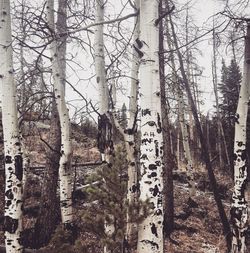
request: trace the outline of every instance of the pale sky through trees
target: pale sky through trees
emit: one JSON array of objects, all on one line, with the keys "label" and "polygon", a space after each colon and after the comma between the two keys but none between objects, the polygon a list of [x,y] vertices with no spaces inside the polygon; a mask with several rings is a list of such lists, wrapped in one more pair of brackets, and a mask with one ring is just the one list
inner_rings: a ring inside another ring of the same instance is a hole
[{"label": "pale sky through trees", "polygon": [[[204,113],[214,111],[214,101],[215,101],[212,83],[212,72],[211,68],[212,54],[212,33],[209,34],[201,38],[199,43],[197,45],[202,55],[197,54],[197,64],[203,69],[202,76],[198,78],[199,89],[203,92],[201,99],[204,103],[201,108]],[[198,0],[194,1],[189,1],[190,10],[190,14],[196,25],[202,29],[202,27],[207,30],[212,29],[212,15],[223,10],[225,4],[221,1],[211,0]],[[94,77],[90,80],[82,80],[76,87],[87,98],[91,98],[94,103],[98,101],[96,85],[95,84],[94,72],[91,55],[87,56],[84,52],[84,57],[80,53],[77,60],[84,66],[85,70],[80,73],[80,78],[85,79],[91,76]],[[226,62],[230,62],[230,49],[225,49],[223,45],[219,51],[217,67],[218,81],[220,81],[221,56],[225,57]],[[126,91],[118,96],[118,105],[120,108],[124,100],[127,104],[128,100],[126,97],[129,92],[129,79],[123,79],[123,85]],[[69,101],[73,98],[79,98],[72,89],[73,88],[68,87],[67,92],[67,98]],[[112,13],[117,13],[122,7],[121,1],[117,1],[117,6],[109,6]],[[128,10],[123,12],[120,16],[123,16],[134,11],[128,6]],[[127,24],[133,26],[133,17],[123,23],[124,25]],[[73,74],[68,76],[73,83],[76,78]],[[182,5],[188,1],[185,0],[181,0],[178,5]],[[114,18],[113,14],[110,14],[110,19]],[[185,15],[185,9],[181,12]],[[204,33],[201,30],[199,34]],[[68,74],[70,71],[68,67]],[[132,28],[127,27],[131,30]]]},{"label": "pale sky through trees", "polygon": [[[78,47],[75,42],[71,40],[67,45],[67,51],[68,59],[74,57],[74,64],[72,61],[67,63],[67,74],[68,80],[87,100],[91,99],[93,104],[97,104],[98,100],[93,60],[89,46],[85,45],[85,48]],[[212,72],[211,68],[212,54],[212,34],[211,32],[200,39],[196,46],[199,49],[200,53],[196,53],[195,57],[197,58],[196,63],[202,70],[202,76],[198,78],[198,87],[203,92],[201,99],[205,104],[200,106],[204,114],[208,111],[214,111],[214,97],[212,85]],[[198,34],[200,35],[212,28],[212,15],[223,10],[226,1],[210,0],[196,0],[191,1],[183,0],[178,0],[176,6],[177,11],[182,6],[181,14],[183,18],[177,22],[184,26],[186,12],[184,4],[188,2],[190,17],[200,29]],[[119,18],[133,12],[133,10],[129,4],[123,10],[122,6],[128,2],[124,0],[116,0],[114,6],[114,0],[107,3],[106,19],[114,19],[120,13]],[[70,105],[70,114],[73,115],[75,111],[86,104],[79,95],[67,84],[66,93],[66,99]],[[124,88],[122,93],[118,94],[118,107],[121,107],[124,101],[128,104],[127,94],[129,94],[130,78],[119,79],[119,86]],[[217,67],[218,81],[220,81],[220,73],[222,56],[225,57],[226,62],[228,63],[231,57],[230,46],[226,47],[223,44],[218,51]],[[130,18],[121,22],[122,28],[129,30],[123,35],[127,38],[130,38],[133,27],[134,18]],[[80,36],[87,44],[91,39],[91,44],[93,47],[93,34],[82,31],[75,36]],[[114,49],[115,43],[106,38],[105,40],[105,44],[109,52]],[[130,62],[127,60],[127,65],[126,74],[129,75],[130,71],[129,66]],[[111,61],[109,60],[111,53],[106,56],[106,64]],[[229,1],[230,9],[231,7],[230,2],[235,3],[238,1],[232,0],[234,1]],[[104,28],[108,34],[107,25],[104,25]],[[127,47],[131,53],[131,44]],[[127,58],[131,57],[128,52]],[[242,63],[239,63],[239,64],[242,69]],[[94,27],[90,29],[94,32]],[[109,27],[117,24],[111,24]],[[123,66],[122,68],[123,72],[125,69]]]}]

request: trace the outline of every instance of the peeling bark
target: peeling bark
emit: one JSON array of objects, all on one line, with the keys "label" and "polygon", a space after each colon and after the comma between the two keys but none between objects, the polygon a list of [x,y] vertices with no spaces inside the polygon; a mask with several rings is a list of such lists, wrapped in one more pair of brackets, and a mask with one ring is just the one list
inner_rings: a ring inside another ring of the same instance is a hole
[{"label": "peeling bark", "polygon": [[6,0],[0,1],[0,18],[1,22],[0,33],[0,77],[2,109],[2,116],[5,158],[5,217],[4,224],[6,253],[12,253],[23,252],[23,248],[21,239],[22,227],[22,222],[23,188],[22,184],[23,172],[23,161],[22,154],[21,139],[18,127],[16,97],[16,87],[14,83],[14,74],[11,42],[12,44],[11,30],[10,1]]},{"label": "peeling bark", "polygon": [[158,18],[158,1],[141,0],[140,9],[140,20],[142,20],[140,27],[141,33],[140,38],[141,46],[140,50],[141,60],[140,68],[141,98],[141,146],[140,168],[141,172],[140,189],[140,200],[144,201],[148,200],[150,203],[150,208],[151,212],[139,225],[137,252],[142,253],[148,252],[163,253],[164,248],[163,237],[163,162],[162,158],[163,152],[163,140],[162,131],[161,108],[159,65],[159,29],[155,22]]}]

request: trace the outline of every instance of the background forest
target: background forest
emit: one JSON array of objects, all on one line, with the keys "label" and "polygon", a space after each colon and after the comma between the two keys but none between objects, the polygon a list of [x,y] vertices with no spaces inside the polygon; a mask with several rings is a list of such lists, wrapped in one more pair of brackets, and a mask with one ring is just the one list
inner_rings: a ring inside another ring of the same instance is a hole
[{"label": "background forest", "polygon": [[23,252],[52,253],[163,253],[168,252],[245,253],[250,251],[249,202],[250,125],[249,112],[250,76],[250,4],[248,0],[209,0],[205,1],[167,0],[57,0],[36,1],[24,0],[0,0],[0,77],[1,111],[0,138],[1,161],[0,174],[0,252],[13,253]]}]

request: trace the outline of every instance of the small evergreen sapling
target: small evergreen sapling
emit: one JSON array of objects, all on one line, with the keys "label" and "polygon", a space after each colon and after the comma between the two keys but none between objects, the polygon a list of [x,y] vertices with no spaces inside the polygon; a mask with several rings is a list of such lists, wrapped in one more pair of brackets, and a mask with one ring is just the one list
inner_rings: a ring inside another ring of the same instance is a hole
[{"label": "small evergreen sapling", "polygon": [[[83,211],[82,216],[83,229],[87,232],[94,234],[102,246],[106,246],[113,253],[118,253],[123,252],[128,245],[124,239],[126,228],[127,211],[128,209],[134,222],[138,222],[146,216],[149,211],[149,204],[140,202],[129,206],[126,200],[127,188],[127,169],[126,152],[123,146],[119,145],[115,148],[115,152],[109,164],[105,164],[99,169],[98,176],[94,175],[95,181],[99,180],[104,182],[99,186],[93,185],[87,189],[89,200],[92,203]],[[104,224],[112,226],[112,232],[108,234],[105,233]]]}]

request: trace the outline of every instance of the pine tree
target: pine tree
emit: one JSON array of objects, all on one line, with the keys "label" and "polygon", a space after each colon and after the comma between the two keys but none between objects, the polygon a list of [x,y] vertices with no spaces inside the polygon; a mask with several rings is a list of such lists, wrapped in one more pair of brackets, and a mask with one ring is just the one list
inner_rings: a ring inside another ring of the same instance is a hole
[{"label": "pine tree", "polygon": [[222,100],[220,104],[221,113],[224,120],[225,124],[229,127],[233,126],[234,122],[235,112],[236,114],[237,103],[239,95],[239,91],[240,85],[242,79],[242,75],[240,69],[238,65],[235,61],[236,60],[232,59],[230,65],[227,67],[223,59],[222,64],[222,71],[221,82],[219,85],[219,91],[221,92],[222,96]]},{"label": "pine tree", "polygon": [[[221,101],[219,105],[222,121],[223,126],[225,130],[225,135],[228,151],[231,158],[233,153],[233,145],[234,129],[235,115],[239,96],[239,92],[242,76],[240,69],[238,65],[234,59],[232,59],[230,65],[227,67],[223,59],[222,64],[222,70],[221,83],[217,85],[222,96]],[[231,164],[233,163],[231,160]]]}]

